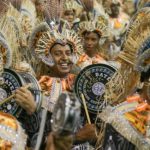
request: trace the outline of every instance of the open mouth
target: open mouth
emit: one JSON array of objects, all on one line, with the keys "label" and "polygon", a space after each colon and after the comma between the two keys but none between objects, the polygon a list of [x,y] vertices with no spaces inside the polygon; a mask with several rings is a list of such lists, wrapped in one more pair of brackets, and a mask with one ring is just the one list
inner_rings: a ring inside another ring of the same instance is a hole
[{"label": "open mouth", "polygon": [[70,64],[68,63],[60,63],[59,66],[63,69],[68,69],[70,66]]}]

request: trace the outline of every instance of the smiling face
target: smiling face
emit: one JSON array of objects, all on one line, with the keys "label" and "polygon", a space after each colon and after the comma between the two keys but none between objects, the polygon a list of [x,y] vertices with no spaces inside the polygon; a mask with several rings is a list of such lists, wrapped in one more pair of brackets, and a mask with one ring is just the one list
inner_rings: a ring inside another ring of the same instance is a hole
[{"label": "smiling face", "polygon": [[72,59],[73,53],[72,55],[71,47],[68,45],[64,45],[56,44],[56,46],[55,44],[51,50],[51,54],[54,61],[54,65],[52,69],[52,70],[56,77],[63,77],[67,76],[71,69],[72,65],[71,61]]},{"label": "smiling face", "polygon": [[87,53],[95,52],[98,48],[99,46],[99,42],[100,38],[98,34],[94,32],[88,32],[84,34],[84,48]]}]

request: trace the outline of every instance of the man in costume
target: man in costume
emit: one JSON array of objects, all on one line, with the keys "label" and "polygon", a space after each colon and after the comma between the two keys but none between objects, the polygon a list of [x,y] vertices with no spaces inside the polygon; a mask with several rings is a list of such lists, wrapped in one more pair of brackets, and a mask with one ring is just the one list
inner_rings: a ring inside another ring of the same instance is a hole
[{"label": "man in costume", "polygon": [[[53,111],[54,106],[60,94],[64,91],[72,91],[72,86],[74,78],[74,75],[70,74],[70,71],[73,63],[72,61],[76,56],[79,51],[82,50],[79,38],[72,32],[68,30],[66,30],[62,33],[58,33],[60,32],[56,30],[51,30],[48,24],[44,23],[40,25],[33,31],[30,41],[30,49],[35,53],[35,57],[37,57],[37,59],[40,59],[49,66],[50,69],[49,76],[44,76],[40,77],[39,82],[41,86],[42,90],[44,94],[44,100],[43,98],[42,108],[47,110],[48,112],[45,128],[44,136],[46,137],[49,133],[51,130],[51,115]],[[30,92],[26,89],[23,87],[16,91],[16,100],[19,104],[21,106],[30,114],[34,114],[32,113],[35,112],[36,106],[34,102],[34,98]],[[34,143],[38,135],[38,132],[39,128],[35,128],[37,129],[33,129],[35,133],[29,133],[29,136],[31,139],[30,143],[34,145]],[[37,115],[40,120],[41,117],[40,111]],[[36,126],[40,126],[40,121],[38,121]],[[37,40],[37,34],[38,36],[40,32],[40,35]]]},{"label": "man in costume", "polygon": [[[49,86],[51,86],[52,90],[55,94],[53,98],[51,100],[50,104],[44,105],[47,103],[45,98],[45,104],[43,104],[43,108],[45,105],[47,110],[49,107],[53,108],[54,104],[62,90],[71,89],[71,87],[73,75],[67,76],[69,72],[72,62],[69,58],[71,57],[72,59],[72,54],[74,50],[78,49],[77,46],[79,41],[78,40],[75,42],[75,46],[71,46],[74,48],[72,48],[65,44],[66,41],[62,42],[62,46],[64,43],[64,47],[59,45],[55,45],[55,41],[53,44],[58,47],[56,48],[62,48],[62,51],[56,53],[63,53],[63,61],[61,56],[57,57],[58,55],[53,53],[53,57],[55,55],[55,58],[57,58],[53,60],[60,64],[55,65],[52,70],[54,71],[55,69],[55,72],[51,72],[52,80],[52,84],[47,87],[45,87],[45,78],[47,81],[47,77],[43,77],[44,81],[40,80],[41,85],[44,89],[43,88],[44,93],[50,93],[46,91],[51,89],[50,88]],[[15,98],[16,101],[24,110],[21,115],[18,119],[22,122],[22,126],[25,128],[28,133],[29,137],[33,137],[31,140],[31,144],[35,146],[35,143],[32,143],[33,141],[35,142],[38,135],[33,133],[38,133],[40,124],[40,113],[34,114],[37,108],[35,101],[35,98],[31,92],[24,87],[22,87],[16,91]],[[15,27],[19,24],[20,25],[18,22],[20,18],[19,12],[12,7],[10,7],[10,9],[7,13],[8,16],[4,17],[1,21],[1,28],[2,38],[6,38],[5,39],[9,44],[8,49],[10,45],[11,47],[10,53],[6,53],[10,63],[10,65],[5,67],[10,67],[18,71],[18,72],[22,71],[26,72],[27,71],[25,66],[20,65],[22,59],[21,58],[18,51],[19,43],[18,36],[18,32],[15,31],[19,28],[14,28],[13,24],[6,21],[10,20],[5,18],[8,18],[13,15],[14,18],[17,23]],[[60,42],[63,37],[59,33],[57,37],[57,31],[56,34],[51,37],[48,41],[53,41],[53,37],[55,37],[56,35],[56,42],[58,39],[58,44],[60,38]],[[47,131],[50,131],[50,117],[48,118],[47,127]],[[74,40],[74,34],[66,34],[68,35],[70,40]],[[48,94],[47,96],[47,100],[50,99]],[[11,36],[8,36],[9,33],[12,33]],[[56,79],[52,77],[56,75]],[[44,32],[43,34],[42,38],[43,36],[44,38]],[[32,120],[34,122],[29,122]],[[55,48],[54,52],[57,49]],[[13,59],[13,62],[10,61]],[[48,132],[45,133],[48,135]],[[51,64],[55,64],[57,63],[53,63]],[[5,28],[2,27],[5,26]],[[30,143],[29,146],[31,146]],[[2,21],[5,20],[4,22]],[[48,80],[50,79],[49,77]]]},{"label": "man in costume", "polygon": [[[15,117],[10,114],[6,113],[3,113],[7,110],[6,109],[4,110],[2,109],[4,108],[2,105],[3,101],[7,96],[7,90],[6,92],[3,88],[3,85],[6,85],[5,82],[3,74],[4,72],[4,67],[9,67],[11,63],[11,50],[9,47],[8,43],[4,37],[0,36],[0,99],[1,103],[0,120],[0,149],[10,150],[11,149],[21,150],[25,150],[26,148],[27,135],[25,133],[20,124]],[[9,108],[10,109],[11,105],[11,103]],[[6,105],[8,106],[7,104]]]}]

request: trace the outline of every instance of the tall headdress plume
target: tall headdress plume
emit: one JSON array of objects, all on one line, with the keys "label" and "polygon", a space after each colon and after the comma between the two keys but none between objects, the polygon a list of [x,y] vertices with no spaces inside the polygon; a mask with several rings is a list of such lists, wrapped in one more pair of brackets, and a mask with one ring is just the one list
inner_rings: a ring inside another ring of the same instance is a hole
[{"label": "tall headdress plume", "polygon": [[15,8],[19,11],[20,11],[22,2],[22,0],[10,0],[10,2],[14,8]]},{"label": "tall headdress plume", "polygon": [[52,20],[58,20],[59,22],[61,15],[62,17],[63,9],[63,8],[65,0],[47,0],[46,5],[47,14],[49,19]]},{"label": "tall headdress plume", "polygon": [[64,13],[66,11],[70,11],[71,10],[75,11],[76,15],[78,16],[81,11],[82,11],[83,7],[76,2],[75,0],[66,0],[64,4]]},{"label": "tall headdress plume", "polygon": [[36,10],[35,6],[32,1],[28,0],[23,0],[22,3],[20,13],[21,11],[21,22],[20,20],[21,27],[21,31],[23,43],[25,43],[27,46],[27,39],[30,35],[36,23],[36,19],[37,13],[36,15]]},{"label": "tall headdress plume", "polygon": [[5,16],[2,17],[0,23],[0,32],[3,38],[11,50],[12,58],[12,62],[11,67],[15,65],[19,62],[21,61],[21,56],[19,52],[20,40],[21,35],[20,32],[20,22],[19,24],[20,13],[11,5],[10,5],[8,10]]},{"label": "tall headdress plume", "polygon": [[94,3],[94,1],[92,0],[80,0],[81,3],[84,8],[87,12],[93,11]]},{"label": "tall headdress plume", "polygon": [[[149,59],[150,37],[150,20],[148,19],[150,16],[150,11],[148,8],[144,8],[137,13],[132,20],[126,35],[126,39],[123,45],[123,50],[119,55],[117,60],[121,63],[121,66],[117,74],[114,75],[117,76],[113,78],[114,80],[110,81],[111,82],[107,84],[113,85],[110,88],[115,87],[114,93],[111,91],[114,95],[119,95],[119,101],[123,101],[125,97],[134,92],[140,81],[140,79],[141,71],[148,70],[149,66]],[[120,85],[117,90],[115,83],[118,83],[118,77],[120,81],[121,79],[122,81],[120,83],[122,91],[123,91],[121,96],[120,93],[120,89],[119,91]],[[110,93],[106,92],[106,96]],[[115,81],[114,81],[116,78],[117,80]],[[116,92],[118,91],[119,93]]]},{"label": "tall headdress plume", "polygon": [[5,16],[5,14],[7,11],[9,7],[9,0],[0,0],[0,19],[4,14]]}]

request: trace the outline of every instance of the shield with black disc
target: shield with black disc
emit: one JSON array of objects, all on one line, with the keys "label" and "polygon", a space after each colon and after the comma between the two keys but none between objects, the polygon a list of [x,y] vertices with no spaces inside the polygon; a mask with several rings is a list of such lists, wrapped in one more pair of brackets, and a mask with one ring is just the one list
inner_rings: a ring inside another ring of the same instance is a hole
[{"label": "shield with black disc", "polygon": [[[21,113],[22,109],[16,102],[14,97],[12,96],[17,89],[23,86],[28,84],[32,84],[31,88],[29,89],[35,98],[36,103],[38,108],[39,108],[42,100],[41,90],[37,80],[30,74],[28,73],[18,73],[12,70],[8,69],[4,69],[3,74],[2,72],[3,83],[0,84],[0,111],[2,111],[6,113],[9,113],[17,117],[19,117],[20,113]],[[5,100],[8,99],[9,97],[9,100]]]},{"label": "shield with black disc", "polygon": [[90,112],[95,114],[104,107],[105,107],[106,103],[104,100],[105,84],[109,81],[116,71],[116,69],[109,65],[105,64],[96,64],[85,67],[81,72],[80,72],[76,79],[75,84],[75,92],[81,103],[83,104],[82,97],[82,93],[84,97],[85,98],[87,107],[89,111]]}]

